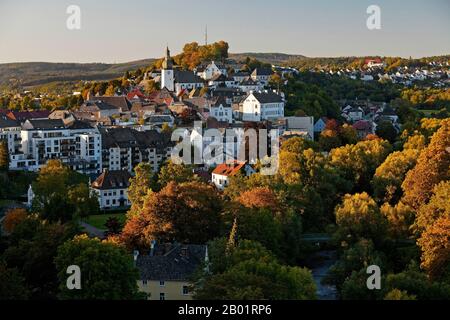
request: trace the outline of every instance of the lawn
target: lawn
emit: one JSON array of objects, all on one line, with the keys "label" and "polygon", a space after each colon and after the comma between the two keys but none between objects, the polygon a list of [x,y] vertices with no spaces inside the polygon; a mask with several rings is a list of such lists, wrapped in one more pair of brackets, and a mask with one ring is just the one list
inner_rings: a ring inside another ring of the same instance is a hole
[{"label": "lawn", "polygon": [[111,217],[114,217],[119,219],[119,220],[122,224],[125,222],[126,218],[126,214],[124,213],[112,213],[114,214],[109,214],[93,215],[88,217],[84,219],[85,222],[99,229],[104,230],[106,229],[105,224],[107,220]]}]

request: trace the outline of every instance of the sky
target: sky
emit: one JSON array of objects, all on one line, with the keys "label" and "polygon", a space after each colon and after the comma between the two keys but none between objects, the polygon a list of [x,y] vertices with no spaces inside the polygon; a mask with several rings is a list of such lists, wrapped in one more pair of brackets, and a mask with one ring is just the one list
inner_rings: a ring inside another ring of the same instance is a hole
[{"label": "sky", "polygon": [[[208,25],[208,42],[224,40],[230,44],[230,52],[278,52],[303,55],[311,57],[360,56],[370,55],[416,57],[450,54],[450,0],[249,0],[95,0],[0,0],[0,63],[40,61],[53,62],[93,62],[116,63],[163,56],[167,44],[174,54],[181,51],[185,43],[194,41],[204,43],[205,26]],[[365,24],[369,16],[366,12],[368,5],[378,5],[381,10],[381,30],[369,30]],[[69,30],[65,24],[70,15],[65,12],[70,5],[78,5],[81,11],[81,30]]]}]

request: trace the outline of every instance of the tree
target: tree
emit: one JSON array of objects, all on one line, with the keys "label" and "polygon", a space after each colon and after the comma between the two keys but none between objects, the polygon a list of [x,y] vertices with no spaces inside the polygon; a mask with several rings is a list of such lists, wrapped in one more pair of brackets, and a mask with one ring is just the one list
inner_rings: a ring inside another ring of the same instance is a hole
[{"label": "tree", "polygon": [[229,255],[225,255],[226,245],[226,239],[215,241],[209,245],[212,267],[218,262],[218,268],[211,270],[212,274],[201,274],[194,287],[194,298],[202,300],[247,300],[262,299],[281,300],[285,299],[304,300],[311,300],[316,298],[316,287],[310,271],[305,268],[289,267],[279,264],[269,251],[256,242],[246,240],[240,241],[238,245]]},{"label": "tree", "polygon": [[26,300],[29,296],[29,292],[25,285],[25,279],[22,277],[17,269],[12,269],[8,268],[4,262],[0,261],[0,301],[7,300]]},{"label": "tree", "polygon": [[58,247],[67,240],[73,237],[78,230],[73,226],[66,224],[44,222],[32,216],[30,216],[15,227],[9,238],[10,244],[3,254],[3,257],[9,268],[14,268],[18,270],[25,279],[25,282],[30,290],[31,298],[36,299],[52,299],[56,298],[57,285],[57,273],[55,267],[54,260]]},{"label": "tree", "polygon": [[394,289],[389,292],[388,292],[384,298],[384,300],[416,300],[416,296],[415,295],[411,295],[406,291],[402,291],[398,289]]},{"label": "tree", "polygon": [[204,243],[219,235],[222,228],[221,223],[220,214],[222,210],[222,202],[219,195],[214,187],[203,183],[193,182],[178,184],[171,182],[159,192],[148,194],[144,202],[144,206],[142,211],[139,215],[129,218],[124,228],[122,235],[123,240],[128,247],[139,246],[148,246],[152,240],[156,240],[162,243],[175,241],[183,243]]},{"label": "tree", "polygon": [[422,232],[427,228],[432,225],[440,218],[450,218],[450,181],[438,183],[433,189],[433,192],[429,202],[420,206],[417,211],[415,224],[417,231]]},{"label": "tree", "polygon": [[7,141],[2,141],[4,140],[0,141],[0,171],[8,171],[9,167],[9,152],[8,145]]},{"label": "tree", "polygon": [[130,185],[127,192],[128,198],[131,202],[131,207],[129,211],[129,215],[134,215],[139,214],[143,207],[145,197],[151,190],[152,179],[153,177],[152,169],[149,163],[142,162],[134,168],[135,176],[130,179]]},{"label": "tree", "polygon": [[382,214],[386,219],[388,224],[388,232],[390,236],[396,239],[402,239],[409,238],[411,234],[411,227],[414,223],[415,214],[414,210],[410,207],[406,205],[401,202],[392,207],[389,203],[384,203],[380,210]]},{"label": "tree", "polygon": [[357,192],[358,191],[367,189],[367,187],[372,179],[374,173],[377,168],[387,157],[391,150],[389,142],[382,140],[371,140],[367,141],[361,141],[354,145],[348,145],[335,149],[330,152],[331,164],[343,172],[345,177],[350,181],[354,181]]},{"label": "tree", "polygon": [[[125,249],[112,243],[102,242],[98,239],[90,239],[85,235],[75,237],[73,240],[68,241],[58,248],[58,253],[55,259],[56,268],[58,272],[59,288],[58,298],[62,299],[66,299],[125,300],[136,299],[140,297],[137,286],[137,281],[139,277],[137,269],[134,267],[132,257],[127,253]],[[67,268],[71,265],[76,265],[80,267],[81,271],[81,286],[82,290],[69,290],[66,285],[67,277]]]},{"label": "tree", "polygon": [[433,279],[440,279],[444,278],[447,282],[450,281],[450,216],[440,218],[432,225],[427,228],[418,241],[418,244],[422,251],[421,266],[428,274]]},{"label": "tree", "polygon": [[386,223],[384,218],[381,214],[376,202],[366,193],[350,195],[349,194],[345,195],[342,203],[335,208],[336,222],[338,229],[336,235],[337,239],[349,243],[355,242],[362,238],[371,239],[373,240],[375,244],[380,244],[385,235],[385,231]]},{"label": "tree", "polygon": [[109,217],[105,224],[105,226],[107,229],[107,231],[105,233],[106,238],[107,237],[114,236],[119,235],[122,229],[122,225],[118,218],[116,217]]},{"label": "tree", "polygon": [[413,149],[405,149],[405,150],[392,153],[385,160],[376,170],[372,182],[375,198],[380,201],[395,203],[402,197],[403,193],[401,187],[402,184],[408,171],[414,167],[417,161],[420,151]]},{"label": "tree", "polygon": [[69,169],[60,160],[48,160],[46,165],[40,169],[37,179],[32,186],[35,196],[33,200],[33,204],[32,211],[39,214],[43,218],[52,221],[59,221],[66,222],[71,220],[76,217],[82,217],[99,212],[99,204],[95,195],[91,193],[87,184],[87,177],[80,174]]},{"label": "tree", "polygon": [[397,137],[397,132],[396,130],[390,121],[381,121],[378,125],[376,131],[377,136],[390,142],[390,143],[394,143]]},{"label": "tree", "polygon": [[193,172],[193,167],[189,165],[180,164],[176,164],[169,160],[165,165],[161,167],[160,173],[158,175],[158,183],[161,188],[165,187],[167,185],[172,181],[177,183],[181,183],[193,181],[199,181],[196,177]]},{"label": "tree", "polygon": [[280,203],[279,203],[275,193],[267,187],[257,187],[259,188],[254,188],[247,191],[242,192],[242,193],[238,200],[244,207],[251,208],[264,209],[268,209],[275,213],[279,210],[281,210]]},{"label": "tree", "polygon": [[18,225],[27,218],[27,213],[25,209],[21,208],[14,208],[16,209],[12,209],[8,210],[2,222],[3,229],[8,233],[12,233],[16,227]]},{"label": "tree", "polygon": [[413,169],[408,172],[402,186],[404,193],[403,202],[417,210],[423,203],[427,203],[431,196],[434,186],[440,182],[450,179],[450,172],[448,169],[450,165],[450,153],[447,149],[450,144],[450,118],[442,121],[440,129],[434,134],[428,147],[421,152],[416,165]]}]

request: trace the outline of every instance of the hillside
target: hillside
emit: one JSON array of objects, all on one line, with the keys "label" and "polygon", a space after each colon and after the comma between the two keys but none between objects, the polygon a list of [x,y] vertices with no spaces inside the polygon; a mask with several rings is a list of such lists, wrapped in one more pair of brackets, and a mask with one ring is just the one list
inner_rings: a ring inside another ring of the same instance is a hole
[{"label": "hillside", "polygon": [[242,61],[247,57],[254,58],[262,62],[267,63],[279,65],[286,63],[292,60],[299,60],[307,57],[300,55],[295,55],[280,53],[254,53],[250,52],[248,53],[230,53],[229,56],[230,58],[238,61]]},{"label": "hillside", "polygon": [[[149,66],[156,59],[147,59],[117,64],[91,63],[86,64],[80,63],[50,63],[42,62],[14,63],[0,64],[0,87],[20,82],[23,87],[29,87],[43,85],[58,82],[75,82],[85,80],[109,80],[121,76],[127,71]],[[301,55],[291,55],[279,53],[238,53],[236,54],[230,54],[230,58],[239,61],[243,60],[247,57],[255,58],[263,62],[274,64],[281,64],[296,59],[302,59]]]},{"label": "hillside", "polygon": [[115,78],[122,75],[128,70],[133,70],[148,66],[155,60],[151,59],[142,60],[125,63],[115,64],[91,63],[87,64],[75,63],[48,63],[42,62],[16,63],[0,64],[0,86],[20,82],[24,87],[40,85],[60,81],[100,80],[106,80]]}]

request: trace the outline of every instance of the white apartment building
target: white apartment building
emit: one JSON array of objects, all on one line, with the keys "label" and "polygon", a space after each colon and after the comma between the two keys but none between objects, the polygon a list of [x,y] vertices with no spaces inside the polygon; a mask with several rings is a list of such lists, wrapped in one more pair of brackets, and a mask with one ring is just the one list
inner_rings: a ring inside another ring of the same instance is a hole
[{"label": "white apartment building", "polygon": [[284,117],[284,112],[285,102],[283,97],[274,92],[268,91],[264,91],[262,92],[251,92],[244,101],[243,106],[243,121],[247,121],[256,122],[267,120],[276,120]]},{"label": "white apartment building", "polygon": [[0,140],[7,142],[9,154],[13,154],[18,153],[20,148],[21,134],[21,127],[19,123],[15,121],[5,118],[0,117]]},{"label": "white apartment building", "polygon": [[101,161],[101,136],[97,128],[92,127],[88,124],[81,121],[76,121],[67,125],[60,119],[36,119],[32,120],[28,120],[22,125],[21,136],[21,152],[11,155],[10,169],[15,170],[24,170],[35,171],[46,164],[47,160],[52,159],[58,159],[68,166],[72,169],[87,174],[93,174],[102,172]]}]

